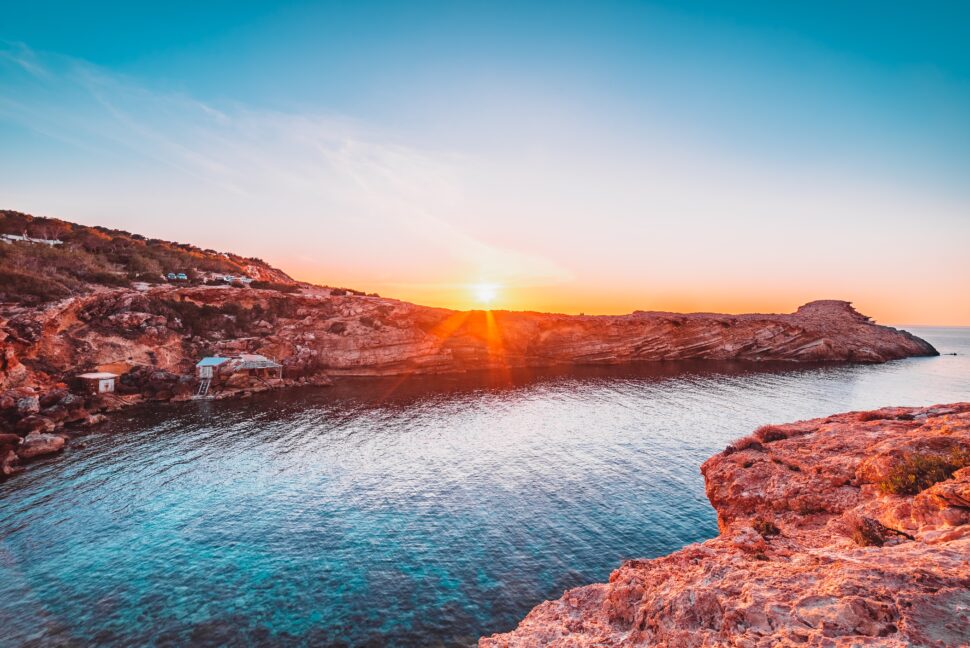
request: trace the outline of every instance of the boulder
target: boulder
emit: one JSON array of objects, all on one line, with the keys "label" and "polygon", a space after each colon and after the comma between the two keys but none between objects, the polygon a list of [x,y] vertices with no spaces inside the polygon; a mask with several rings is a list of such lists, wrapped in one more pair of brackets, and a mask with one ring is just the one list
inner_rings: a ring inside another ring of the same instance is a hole
[{"label": "boulder", "polygon": [[44,393],[40,398],[40,406],[44,408],[50,407],[56,404],[60,404],[66,396],[70,396],[70,392],[65,388],[55,388]]},{"label": "boulder", "polygon": [[34,433],[25,437],[17,452],[18,456],[22,459],[28,459],[56,453],[62,450],[65,444],[65,440],[62,436],[50,434],[38,434]]},{"label": "boulder", "polygon": [[98,425],[107,421],[107,417],[103,414],[97,413],[88,415],[84,420],[82,424],[87,427]]},{"label": "boulder", "polygon": [[23,469],[19,464],[19,458],[17,454],[14,450],[10,449],[5,450],[0,446],[0,476],[8,477],[22,471]]},{"label": "boulder", "polygon": [[32,415],[19,420],[16,425],[17,430],[27,435],[37,433],[48,433],[53,432],[56,427],[55,423],[50,419],[44,416]]},{"label": "boulder", "polygon": [[22,416],[39,413],[40,409],[40,398],[37,396],[26,396],[17,400],[16,405],[18,413]]},{"label": "boulder", "polygon": [[10,446],[17,447],[21,442],[21,438],[19,435],[8,433],[0,433],[0,447],[6,446]]}]

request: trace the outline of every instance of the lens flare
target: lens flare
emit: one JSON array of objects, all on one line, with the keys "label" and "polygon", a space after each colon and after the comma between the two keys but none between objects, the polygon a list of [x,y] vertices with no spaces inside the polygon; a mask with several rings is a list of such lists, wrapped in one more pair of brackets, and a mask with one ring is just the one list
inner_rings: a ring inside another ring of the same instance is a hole
[{"label": "lens flare", "polygon": [[484,306],[489,306],[494,302],[498,295],[499,288],[496,284],[488,283],[479,283],[472,286],[472,291],[477,301]]}]

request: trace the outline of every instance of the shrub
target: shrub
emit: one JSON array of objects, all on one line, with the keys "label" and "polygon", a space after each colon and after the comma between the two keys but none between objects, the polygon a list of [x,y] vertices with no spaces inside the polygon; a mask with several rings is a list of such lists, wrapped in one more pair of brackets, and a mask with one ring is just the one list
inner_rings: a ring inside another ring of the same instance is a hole
[{"label": "shrub", "polygon": [[154,284],[164,283],[164,279],[159,274],[151,273],[129,273],[129,280],[144,282]]},{"label": "shrub", "polygon": [[752,526],[762,537],[767,538],[767,537],[780,535],[780,530],[772,521],[759,517],[753,521]]},{"label": "shrub", "polygon": [[51,278],[30,274],[0,269],[0,299],[35,301],[46,301],[63,298],[71,294],[70,290],[61,283]]},{"label": "shrub", "polygon": [[285,293],[294,293],[299,291],[299,287],[295,285],[285,284],[263,281],[254,281],[250,283],[250,288],[261,289],[267,289]]},{"label": "shrub", "polygon": [[955,449],[946,455],[923,453],[913,453],[906,456],[891,469],[877,484],[881,492],[886,494],[905,495],[915,495],[939,482],[950,479],[956,471],[970,464],[970,453],[963,449]]},{"label": "shrub", "polygon": [[766,425],[758,428],[753,435],[765,443],[769,443],[787,438],[787,434],[778,427],[770,425]]},{"label": "shrub", "polygon": [[757,439],[752,436],[748,436],[741,439],[728,446],[723,452],[724,455],[728,455],[746,450],[751,450],[757,452],[764,452],[765,450],[762,444]]},{"label": "shrub", "polygon": [[851,521],[849,525],[850,538],[859,546],[882,546],[885,542],[885,537],[883,531],[883,526],[877,521],[871,518],[861,517]]}]

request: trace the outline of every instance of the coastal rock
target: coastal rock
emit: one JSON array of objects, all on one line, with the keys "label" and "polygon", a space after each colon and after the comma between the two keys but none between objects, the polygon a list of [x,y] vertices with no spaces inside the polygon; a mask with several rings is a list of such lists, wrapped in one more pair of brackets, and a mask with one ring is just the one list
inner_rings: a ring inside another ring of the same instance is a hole
[{"label": "coastal rock", "polygon": [[57,453],[62,450],[65,444],[64,438],[58,435],[48,434],[30,434],[24,438],[17,452],[21,459],[28,459],[40,456]]},{"label": "coastal rock", "polygon": [[20,436],[14,434],[4,433],[0,433],[0,476],[6,477],[14,474],[20,471],[19,460],[16,451],[21,442]]},{"label": "coastal rock", "polygon": [[[121,381],[121,389],[153,389],[168,398],[179,376],[191,374],[198,357],[214,353],[259,353],[283,363],[297,377],[320,373],[335,375],[394,375],[570,365],[610,365],[634,362],[699,360],[879,362],[913,356],[937,354],[932,346],[909,333],[874,324],[843,301],[823,301],[808,303],[791,314],[718,315],[641,312],[619,316],[584,316],[502,311],[451,311],[375,297],[322,295],[312,290],[282,294],[274,290],[160,286],[143,291],[122,288],[74,297],[42,309],[19,307],[16,315],[0,325],[0,332],[10,336],[17,357],[37,359],[24,384],[46,389],[59,380],[71,379],[80,367],[98,367],[124,358],[130,370]],[[179,332],[154,324],[163,321],[181,323]]]},{"label": "coastal rock", "polygon": [[16,404],[17,410],[20,415],[25,416],[38,413],[40,410],[40,399],[36,396],[32,395],[23,397],[17,400]]},{"label": "coastal rock", "polygon": [[7,433],[0,433],[0,448],[7,446],[14,447],[18,446],[21,442],[21,438],[19,435]]},{"label": "coastal rock", "polygon": [[[970,402],[924,408],[889,408],[763,428],[708,460],[702,467],[709,499],[717,511],[721,535],[661,558],[628,561],[611,574],[609,582],[567,590],[561,599],[540,604],[513,631],[479,640],[482,648],[558,646],[754,646],[804,645],[821,646],[970,646],[970,467],[958,468],[963,461],[970,462]],[[921,477],[943,466],[932,478],[940,481],[909,495],[909,471]]]},{"label": "coastal rock", "polygon": [[15,429],[26,435],[41,433],[46,433],[53,432],[56,428],[55,422],[45,416],[33,415],[20,419],[17,423]]},{"label": "coastal rock", "polygon": [[[512,369],[675,361],[877,362],[938,353],[931,345],[907,332],[877,325],[842,301],[814,301],[789,314],[726,315],[707,313],[638,312],[619,316],[574,316],[536,312],[462,311],[426,307],[351,290],[303,285],[261,262],[195,249],[190,258],[237,275],[243,267],[252,272],[250,286],[225,284],[224,276],[208,277],[209,284],[137,282],[137,286],[116,287],[121,276],[105,285],[71,279],[68,294],[13,294],[0,305],[0,423],[23,434],[47,433],[66,425],[83,423],[91,413],[113,411],[140,401],[189,400],[199,393],[194,364],[206,355],[260,354],[283,365],[283,380],[264,382],[235,378],[213,389],[237,396],[294,384],[323,385],[343,376],[397,376],[485,371],[504,379]],[[99,370],[121,373],[112,394],[86,395],[78,374]],[[113,244],[139,251],[143,242],[119,231]],[[0,217],[29,225],[37,220],[27,215],[0,210]],[[194,249],[150,240],[149,244],[177,255]],[[85,232],[85,227],[58,221],[58,226]],[[41,258],[35,269],[45,269]]]},{"label": "coastal rock", "polygon": [[19,464],[19,458],[16,452],[12,449],[5,449],[0,445],[0,476],[9,477],[22,471],[23,469]]},{"label": "coastal rock", "polygon": [[84,419],[82,424],[86,427],[90,427],[94,426],[99,425],[107,421],[107,417],[103,414],[98,413],[89,415]]}]

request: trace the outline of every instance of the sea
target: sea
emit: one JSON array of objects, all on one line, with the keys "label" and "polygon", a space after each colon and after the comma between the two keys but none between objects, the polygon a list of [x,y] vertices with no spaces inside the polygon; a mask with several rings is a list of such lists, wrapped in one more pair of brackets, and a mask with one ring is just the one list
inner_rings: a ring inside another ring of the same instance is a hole
[{"label": "sea", "polygon": [[37,461],[23,474],[0,484],[0,646],[470,646],[482,635],[511,630],[536,605],[579,585],[605,581],[624,559],[659,556],[717,535],[716,515],[705,496],[700,463],[759,426],[887,406],[914,406],[970,400],[970,328],[913,328],[944,355],[871,365],[819,365],[670,362],[607,368],[479,373],[454,377],[341,380],[336,386],[262,394],[250,399],[149,405],[121,412],[53,458]]}]

